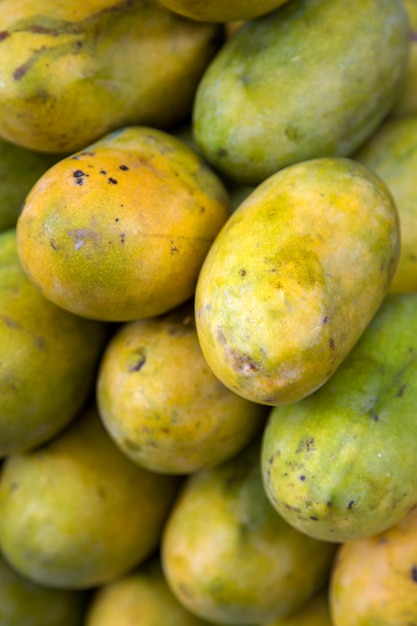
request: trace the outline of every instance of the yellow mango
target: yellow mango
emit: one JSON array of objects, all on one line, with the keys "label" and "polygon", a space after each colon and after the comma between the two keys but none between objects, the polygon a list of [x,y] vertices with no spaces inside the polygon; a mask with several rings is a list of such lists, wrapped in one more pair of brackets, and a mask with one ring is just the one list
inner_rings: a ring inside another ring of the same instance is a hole
[{"label": "yellow mango", "polygon": [[334,626],[412,626],[417,620],[417,510],[415,508],[395,525],[386,531],[369,538],[347,542],[338,549],[330,582],[330,610]]},{"label": "yellow mango", "polygon": [[96,0],[78,4],[70,0],[3,0],[0,4],[0,136],[16,144],[42,152],[71,153],[96,140],[106,133],[122,126],[140,124],[166,128],[188,117],[190,113],[195,91],[203,71],[223,41],[223,26],[197,22],[178,16],[151,0]]},{"label": "yellow mango", "polygon": [[146,127],[128,127],[110,134],[81,151],[63,159],[48,170],[37,182],[28,195],[16,226],[19,256],[27,275],[46,297],[59,306],[83,317],[111,321],[128,321],[164,313],[192,297],[201,265],[214,238],[230,214],[229,197],[221,181],[198,154],[179,139],[163,131]]},{"label": "yellow mango", "polygon": [[328,380],[348,354],[376,312],[386,294],[398,261],[400,240],[398,213],[390,190],[371,170],[352,160],[339,157],[328,157],[299,163],[279,171],[256,188],[231,215],[211,246],[199,276],[195,296],[196,326],[202,351],[214,374],[230,389],[252,401],[272,405],[292,403],[312,393]]},{"label": "yellow mango", "polygon": [[140,320],[123,325],[117,330],[107,346],[101,361],[97,379],[97,401],[101,417],[110,435],[118,446],[131,460],[152,471],[166,473],[187,474],[219,464],[236,454],[263,427],[265,414],[264,407],[248,401],[229,390],[215,377],[202,355],[195,328],[192,304],[188,304],[163,316]]}]

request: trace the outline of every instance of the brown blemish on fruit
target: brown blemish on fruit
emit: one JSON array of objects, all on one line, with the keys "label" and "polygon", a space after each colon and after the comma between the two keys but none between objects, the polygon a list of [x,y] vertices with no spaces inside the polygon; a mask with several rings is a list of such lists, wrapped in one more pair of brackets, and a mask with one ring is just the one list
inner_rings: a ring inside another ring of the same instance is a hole
[{"label": "brown blemish on fruit", "polygon": [[123,171],[127,171],[129,170],[128,166],[124,165],[120,165],[119,168],[119,169]]},{"label": "brown blemish on fruit", "polygon": [[352,500],[348,503],[347,508],[349,510],[351,510],[352,509],[354,504],[355,504],[355,500]]},{"label": "brown blemish on fruit", "polygon": [[139,372],[145,364],[146,362],[146,356],[144,352],[143,348],[139,348],[136,352],[136,353],[137,354],[132,356],[136,357],[133,363],[133,364],[128,365],[128,372]]},{"label": "brown blemish on fruit", "polygon": [[411,578],[413,582],[417,583],[417,566],[415,565],[414,564],[411,568]]}]

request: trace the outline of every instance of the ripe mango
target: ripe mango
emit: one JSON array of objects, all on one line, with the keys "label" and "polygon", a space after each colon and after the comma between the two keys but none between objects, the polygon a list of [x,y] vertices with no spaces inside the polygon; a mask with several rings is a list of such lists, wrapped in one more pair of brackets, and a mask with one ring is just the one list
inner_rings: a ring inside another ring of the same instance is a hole
[{"label": "ripe mango", "polygon": [[398,260],[400,235],[397,210],[390,190],[371,170],[352,160],[339,157],[328,157],[299,163],[283,169],[259,185],[232,214],[210,248],[199,276],[195,295],[196,328],[203,353],[214,374],[230,389],[250,400],[268,405],[276,405],[294,402],[314,392],[332,376],[370,322],[386,294]]},{"label": "ripe mango", "polygon": [[409,53],[409,19],[402,0],[291,0],[268,14],[248,21],[222,46],[208,66],[199,83],[193,107],[193,127],[196,141],[205,157],[220,171],[240,182],[256,185],[280,169],[294,163],[323,156],[349,156],[374,132],[393,106],[404,81]]},{"label": "ripe mango", "polygon": [[3,0],[0,4],[0,135],[7,140],[33,150],[68,154],[81,149],[110,131],[126,125],[141,124],[166,128],[187,118],[190,114],[196,87],[205,68],[224,40],[222,25],[201,23],[178,16],[152,0],[90,0],[82,4],[66,0]]},{"label": "ripe mango", "polygon": [[103,354],[97,378],[97,401],[100,414],[107,431],[122,451],[133,461],[149,470],[163,473],[186,474],[219,464],[234,455],[249,442],[264,424],[265,412],[263,406],[248,401],[229,390],[214,375],[202,355],[195,327],[192,303],[163,315],[124,324],[114,333]]},{"label": "ripe mango", "polygon": [[230,214],[229,198],[222,182],[201,157],[182,141],[166,132],[143,126],[122,128],[104,137],[87,148],[63,159],[50,168],[37,182],[28,195],[16,226],[19,257],[28,276],[46,297],[59,306],[82,317],[106,321],[129,321],[161,314],[184,302],[193,296],[199,270],[212,241]]},{"label": "ripe mango", "polygon": [[417,292],[388,295],[365,333],[335,374],[324,386],[309,397],[291,405],[272,409],[264,431],[261,462],[264,486],[270,502],[289,524],[314,538],[341,543],[374,536],[399,522],[417,503],[417,477],[412,460],[417,456],[417,421],[415,408],[417,400]]},{"label": "ripe mango", "polygon": [[58,307],[45,298],[31,283],[22,269],[17,252],[15,228],[0,232],[0,458],[27,450],[43,443],[55,435],[75,417],[94,389],[97,367],[109,333],[107,324],[80,318]]},{"label": "ripe mango", "polygon": [[11,456],[4,461],[0,477],[0,547],[5,557],[16,571],[33,582],[54,588],[81,590],[105,584],[125,574],[145,560],[157,548],[164,523],[177,493],[178,479],[146,471],[130,461],[118,450],[103,427],[95,406],[91,404],[59,436],[33,451]]},{"label": "ripe mango", "polygon": [[292,614],[319,591],[328,579],[331,565],[336,549],[334,544],[315,540],[289,526],[270,504],[263,489],[259,463],[260,439],[258,438],[232,459],[215,468],[203,470],[187,477],[165,525],[161,543],[162,567],[170,588],[187,609],[203,619],[224,624],[258,624]]},{"label": "ripe mango", "polygon": [[417,290],[417,189],[415,179],[415,174],[417,166],[417,116],[407,116],[398,118],[388,118],[354,156],[355,159],[371,169],[386,183],[393,195],[399,213],[400,223],[401,247],[399,260],[397,268],[389,288],[389,292],[404,292]]},{"label": "ripe mango", "polygon": [[356,626],[360,624],[384,626],[410,626],[417,621],[417,509],[414,509],[400,521],[386,531],[369,538],[347,542],[338,549],[330,582],[330,593],[329,600],[333,626]]}]

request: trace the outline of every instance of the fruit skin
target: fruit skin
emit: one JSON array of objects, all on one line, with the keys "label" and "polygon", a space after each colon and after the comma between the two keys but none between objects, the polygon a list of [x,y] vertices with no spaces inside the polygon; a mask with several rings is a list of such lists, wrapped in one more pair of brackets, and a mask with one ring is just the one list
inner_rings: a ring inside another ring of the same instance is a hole
[{"label": "fruit skin", "polygon": [[56,155],[38,153],[18,146],[4,140],[0,139],[0,178],[1,182],[0,193],[0,232],[15,227],[21,207],[27,194],[41,175],[60,158]]},{"label": "fruit skin", "polygon": [[0,548],[11,565],[22,575],[39,584],[56,588],[81,590],[111,582],[141,563],[157,548],[164,523],[177,493],[178,478],[149,472],[135,465],[120,452],[106,433],[95,407],[91,405],[61,434],[40,448],[26,453],[9,457],[4,461],[0,478]]},{"label": "fruit skin", "polygon": [[113,582],[98,589],[93,596],[86,615],[85,626],[206,626],[210,623],[200,619],[188,611],[177,599],[171,591],[164,577],[158,556],[153,558],[139,568]]},{"label": "fruit skin", "polygon": [[330,157],[295,164],[278,172],[258,186],[233,213],[214,241],[205,260],[197,283],[195,300],[197,332],[203,353],[214,374],[230,389],[250,400],[268,405],[276,405],[294,402],[312,393],[331,377],[366,328],[385,296],[398,260],[399,250],[399,229],[397,209],[387,186],[369,169],[349,159]]},{"label": "fruit skin", "polygon": [[417,598],[416,594],[417,572],[417,508],[385,532],[370,538],[348,542],[339,547],[331,577],[329,600],[333,626],[356,626],[360,625],[385,626],[409,626],[415,623],[417,615]]},{"label": "fruit skin", "polygon": [[87,594],[80,591],[53,589],[34,583],[21,576],[0,556],[0,626],[82,626],[84,612],[87,602]]},{"label": "fruit skin", "polygon": [[174,12],[194,20],[209,22],[228,22],[246,20],[266,14],[289,1],[287,0],[251,0],[247,1],[237,0],[230,0],[226,3],[221,0],[207,0],[200,2],[193,0],[159,0],[162,5]]},{"label": "fruit skin", "polygon": [[416,35],[417,27],[417,5],[414,0],[403,0],[406,9],[410,19],[409,42],[410,49],[409,58],[404,81],[399,96],[396,100],[394,105],[391,109],[389,115],[395,118],[417,114],[417,39]]},{"label": "fruit skin", "polygon": [[164,313],[192,297],[200,267],[215,236],[230,214],[228,195],[220,179],[207,165],[204,160],[183,142],[166,132],[148,127],[136,126],[121,129],[104,137],[85,149],[63,159],[48,170],[37,182],[28,195],[16,226],[19,256],[27,275],[46,297],[59,306],[83,317],[106,321],[130,321]]},{"label": "fruit skin", "polygon": [[263,426],[266,414],[263,406],[248,401],[230,391],[215,377],[202,355],[195,328],[192,302],[162,316],[140,320],[123,325],[113,335],[104,352],[97,377],[97,401],[100,414],[107,431],[126,456],[146,469],[162,473],[189,474],[218,464],[233,456],[257,434]]},{"label": "fruit skin", "polygon": [[[193,107],[193,128],[196,141],[205,157],[220,171],[240,182],[256,185],[280,169],[294,163],[323,156],[350,156],[376,129],[391,109],[403,83],[409,52],[409,26],[408,15],[401,0],[357,0],[347,3],[343,0],[292,0],[267,15],[247,22],[222,47],[207,67],[199,83]],[[362,34],[364,23],[367,27],[366,37]]]},{"label": "fruit skin", "polygon": [[223,624],[257,624],[291,614],[311,598],[327,582],[332,561],[336,550],[334,544],[317,541],[295,530],[278,515],[270,504],[263,490],[259,462],[260,440],[256,439],[231,460],[215,468],[204,470],[187,477],[165,526],[161,542],[161,554],[163,570],[170,588],[186,608],[202,618]]},{"label": "fruit skin", "polygon": [[44,0],[41,5],[33,0],[3,0],[0,7],[0,22],[2,26],[0,41],[0,135],[6,140],[37,151],[67,154],[82,148],[110,131],[126,125],[141,124],[166,128],[187,118],[190,114],[195,91],[203,71],[224,40],[222,25],[199,23],[176,15],[155,2],[147,0],[96,0],[81,4],[68,0]]},{"label": "fruit skin", "polygon": [[277,619],[270,622],[260,624],[259,626],[334,626],[331,621],[329,606],[328,591],[327,585],[315,595],[304,605],[298,610],[286,617]]},{"label": "fruit skin", "polygon": [[97,368],[109,334],[108,325],[80,318],[56,306],[42,296],[25,275],[18,259],[15,229],[0,232],[0,458],[27,450],[43,443],[55,435],[74,418],[94,389]]},{"label": "fruit skin", "polygon": [[390,292],[417,291],[417,190],[415,182],[415,174],[417,166],[417,117],[412,116],[397,118],[388,118],[354,156],[355,159],[371,169],[386,183],[393,195],[400,216],[401,247],[398,265],[389,289]]},{"label": "fruit skin", "polygon": [[417,453],[417,423],[415,409],[417,394],[417,353],[415,347],[417,328],[417,293],[388,295],[360,340],[332,378],[312,396],[292,405],[272,409],[264,430],[261,461],[264,487],[270,502],[284,519],[300,531],[318,539],[342,543],[374,536],[400,521],[417,503],[417,476],[410,461]]}]

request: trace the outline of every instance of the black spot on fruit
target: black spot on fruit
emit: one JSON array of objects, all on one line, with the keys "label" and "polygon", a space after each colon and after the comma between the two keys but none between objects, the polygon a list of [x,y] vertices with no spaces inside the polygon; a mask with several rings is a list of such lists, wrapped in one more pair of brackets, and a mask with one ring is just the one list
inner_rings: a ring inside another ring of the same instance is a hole
[{"label": "black spot on fruit", "polygon": [[413,581],[413,582],[417,583],[417,566],[415,565],[414,564],[411,568],[411,578]]}]

